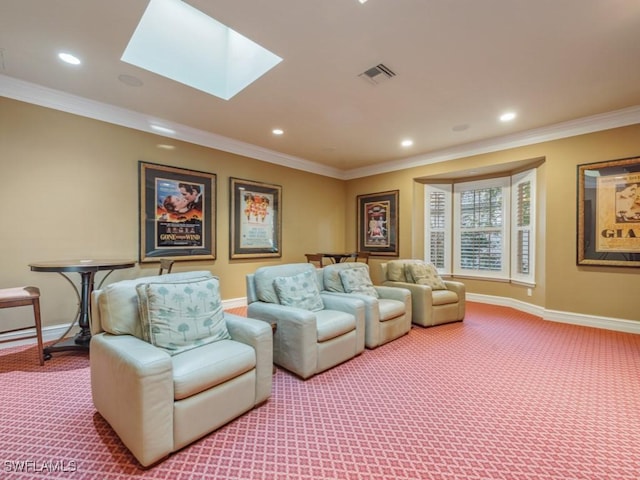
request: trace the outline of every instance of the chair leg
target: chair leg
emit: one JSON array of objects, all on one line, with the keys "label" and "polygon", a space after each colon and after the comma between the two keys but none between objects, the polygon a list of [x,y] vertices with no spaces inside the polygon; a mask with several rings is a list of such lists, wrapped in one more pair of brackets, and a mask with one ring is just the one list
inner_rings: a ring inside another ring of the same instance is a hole
[{"label": "chair leg", "polygon": [[42,329],[41,320],[39,299],[34,297],[33,302],[33,307],[35,322],[36,331],[38,347],[38,353],[40,365],[43,366],[44,364],[44,351],[42,335]]}]

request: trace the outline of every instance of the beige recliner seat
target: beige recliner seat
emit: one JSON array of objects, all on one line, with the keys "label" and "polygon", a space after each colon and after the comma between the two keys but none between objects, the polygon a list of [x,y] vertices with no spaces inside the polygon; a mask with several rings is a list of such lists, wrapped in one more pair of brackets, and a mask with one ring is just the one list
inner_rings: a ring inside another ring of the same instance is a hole
[{"label": "beige recliner seat", "polygon": [[410,290],[412,295],[412,323],[426,327],[464,320],[466,303],[465,294],[465,285],[461,282],[444,280],[439,276],[435,267],[421,260],[413,259],[400,259],[381,264],[383,284],[392,287],[402,287]]},{"label": "beige recliner seat", "polygon": [[372,349],[396,339],[410,332],[412,313],[411,294],[408,289],[385,286],[374,286],[370,278],[368,264],[353,262],[345,262],[329,265],[323,268],[323,281],[325,290],[333,295],[342,296],[348,296],[361,299],[365,304],[365,347]]},{"label": "beige recliner seat", "polygon": [[148,466],[204,436],[270,398],[272,384],[272,332],[270,326],[261,321],[232,315],[222,311],[218,279],[206,271],[169,274],[116,282],[93,292],[90,353],[91,392],[95,407],[141,464]]},{"label": "beige recliner seat", "polygon": [[361,300],[349,298],[340,298],[321,293],[322,270],[309,263],[298,263],[262,267],[246,277],[248,312],[248,316],[276,325],[274,340],[274,363],[305,379],[331,368],[364,352],[364,304]]}]

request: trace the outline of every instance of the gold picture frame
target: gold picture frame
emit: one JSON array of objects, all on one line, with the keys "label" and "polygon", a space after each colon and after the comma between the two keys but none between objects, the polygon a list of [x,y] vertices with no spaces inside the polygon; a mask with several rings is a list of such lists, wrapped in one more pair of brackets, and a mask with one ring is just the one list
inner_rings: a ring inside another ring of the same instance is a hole
[{"label": "gold picture frame", "polygon": [[577,265],[617,266],[640,267],[640,157],[621,159],[578,165],[577,238]]},{"label": "gold picture frame", "polygon": [[139,259],[141,263],[157,262],[162,258],[177,260],[212,260],[216,258],[216,174],[139,161]]},{"label": "gold picture frame", "polygon": [[357,196],[357,231],[358,251],[368,252],[372,255],[379,256],[398,256],[399,252],[398,233],[399,224],[398,209],[399,190],[388,191]]},{"label": "gold picture frame", "polygon": [[282,236],[281,208],[282,186],[231,177],[230,182],[230,259],[263,258],[282,257],[282,252],[281,240]]}]

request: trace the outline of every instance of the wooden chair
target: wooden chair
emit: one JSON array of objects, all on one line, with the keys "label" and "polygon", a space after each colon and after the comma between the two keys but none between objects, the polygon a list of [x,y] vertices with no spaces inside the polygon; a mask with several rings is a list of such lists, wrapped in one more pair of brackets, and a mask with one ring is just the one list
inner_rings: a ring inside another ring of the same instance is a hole
[{"label": "wooden chair", "polygon": [[162,258],[164,259],[160,259],[160,262],[159,275],[161,275],[165,273],[171,273],[172,268],[175,261],[173,260]]},{"label": "wooden chair", "polygon": [[369,260],[370,252],[358,251],[360,252],[356,252],[355,258],[354,261],[368,264]]},{"label": "wooden chair", "polygon": [[321,254],[305,254],[306,258],[307,258],[307,262],[312,264],[318,268],[323,268],[324,264],[323,262],[325,257]]},{"label": "wooden chair", "polygon": [[[38,351],[40,366],[44,365],[44,358],[41,321],[39,300],[40,292],[37,287],[29,286],[23,287],[0,289],[0,308],[8,308],[31,305],[33,307],[35,334],[32,335],[26,334],[19,339],[37,338],[38,346]],[[0,333],[9,333],[27,329],[32,327],[31,325],[28,326],[4,331]],[[8,339],[6,340],[0,340],[0,343],[4,343],[15,339]]]}]

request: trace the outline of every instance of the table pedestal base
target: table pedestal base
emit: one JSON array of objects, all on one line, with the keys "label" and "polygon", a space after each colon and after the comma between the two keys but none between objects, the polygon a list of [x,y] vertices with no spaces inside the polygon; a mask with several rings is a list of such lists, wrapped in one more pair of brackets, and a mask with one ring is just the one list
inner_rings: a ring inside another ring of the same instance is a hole
[{"label": "table pedestal base", "polygon": [[[51,345],[47,346],[43,350],[45,360],[51,359],[53,352],[62,351],[77,351],[88,352],[91,338],[90,321],[90,296],[94,288],[94,278],[96,273],[100,271],[108,271],[99,284],[100,289],[106,278],[115,270],[129,268],[135,266],[135,261],[129,260],[66,260],[64,261],[42,262],[30,263],[31,271],[42,272],[51,272],[60,274],[72,286],[78,301],[78,309],[76,317],[62,337]],[[80,274],[81,278],[80,291],[67,274],[72,272]],[[80,332],[76,334],[74,338],[67,338],[66,336],[76,324],[80,327]]]},{"label": "table pedestal base", "polygon": [[43,351],[45,360],[51,359],[53,352],[68,351],[75,351],[86,352],[89,350],[90,336],[83,335],[83,332],[79,332],[75,337],[62,339],[49,346],[45,347]]}]

